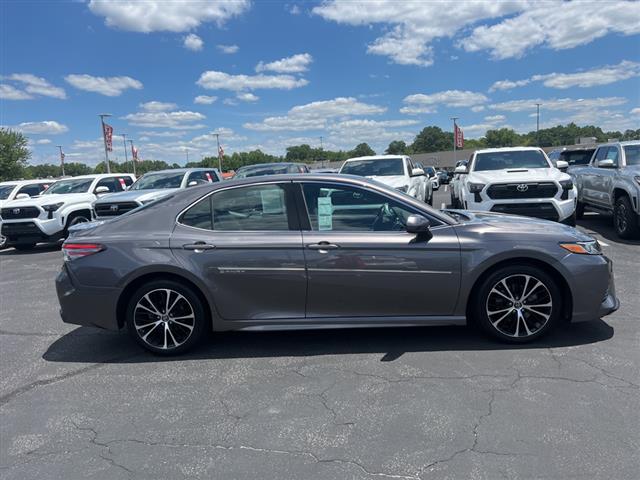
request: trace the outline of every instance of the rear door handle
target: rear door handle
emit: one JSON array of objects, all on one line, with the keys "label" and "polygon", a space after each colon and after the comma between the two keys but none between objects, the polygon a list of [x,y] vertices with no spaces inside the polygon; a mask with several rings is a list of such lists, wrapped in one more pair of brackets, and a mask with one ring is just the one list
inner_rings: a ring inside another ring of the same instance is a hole
[{"label": "rear door handle", "polygon": [[210,250],[216,248],[215,245],[209,244],[205,242],[196,242],[189,244],[185,244],[183,245],[183,249],[188,250],[192,250],[197,252],[199,251]]},{"label": "rear door handle", "polygon": [[338,249],[340,245],[338,245],[324,241],[319,243],[309,244],[308,243],[307,248],[314,250],[331,250]]}]

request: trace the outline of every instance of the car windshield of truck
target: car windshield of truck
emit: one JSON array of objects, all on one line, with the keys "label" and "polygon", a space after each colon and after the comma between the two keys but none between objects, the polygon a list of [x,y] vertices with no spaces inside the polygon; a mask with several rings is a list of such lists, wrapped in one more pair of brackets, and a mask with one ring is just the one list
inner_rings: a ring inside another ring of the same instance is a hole
[{"label": "car windshield of truck", "polygon": [[344,164],[344,165],[339,173],[361,176],[395,176],[404,175],[404,168],[402,158],[392,158],[390,159],[375,159],[350,161]]},{"label": "car windshield of truck", "polygon": [[473,170],[476,171],[486,171],[508,169],[551,168],[544,155],[539,150],[523,150],[521,151],[489,152],[477,154]]},{"label": "car windshield of truck", "polygon": [[15,187],[15,185],[3,185],[5,186],[0,185],[0,200],[6,200]]},{"label": "car windshield of truck", "polygon": [[163,173],[150,173],[146,174],[136,181],[128,190],[148,190],[159,189],[180,188],[185,172],[165,172]]},{"label": "car windshield of truck", "polygon": [[94,179],[92,178],[83,178],[81,179],[74,179],[62,180],[55,183],[42,193],[42,195],[55,194],[87,193],[88,192]]},{"label": "car windshield of truck", "polygon": [[251,177],[289,173],[289,165],[284,165],[282,166],[273,166],[258,168],[252,168],[242,169],[237,172],[234,178],[239,179]]},{"label": "car windshield of truck", "polygon": [[560,155],[559,160],[566,161],[570,165],[584,165],[589,164],[592,156],[595,149],[588,149],[584,150],[564,151]]},{"label": "car windshield of truck", "polygon": [[625,152],[626,164],[629,165],[640,165],[640,145],[628,145],[623,147]]}]

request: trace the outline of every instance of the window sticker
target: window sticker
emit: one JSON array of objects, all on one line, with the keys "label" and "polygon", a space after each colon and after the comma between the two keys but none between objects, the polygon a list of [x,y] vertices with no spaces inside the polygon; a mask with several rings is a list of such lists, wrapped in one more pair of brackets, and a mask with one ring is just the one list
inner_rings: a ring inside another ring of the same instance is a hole
[{"label": "window sticker", "polygon": [[260,190],[261,197],[262,207],[262,214],[278,214],[284,212],[284,191],[278,188],[274,189],[266,190]]},{"label": "window sticker", "polygon": [[317,208],[318,216],[318,230],[332,230],[332,216],[333,210],[332,201],[331,197],[318,197],[317,201],[318,205],[318,210]]}]

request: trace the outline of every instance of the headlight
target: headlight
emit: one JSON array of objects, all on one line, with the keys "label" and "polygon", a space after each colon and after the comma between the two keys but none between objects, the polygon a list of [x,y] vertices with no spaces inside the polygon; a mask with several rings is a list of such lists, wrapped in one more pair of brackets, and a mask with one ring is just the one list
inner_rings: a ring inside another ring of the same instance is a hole
[{"label": "headlight", "polygon": [[60,203],[45,205],[41,207],[47,212],[54,212],[60,208],[64,203],[65,202],[60,202]]},{"label": "headlight", "polygon": [[634,177],[636,182],[639,184],[640,184],[640,176],[636,176]]},{"label": "headlight", "polygon": [[577,254],[598,255],[602,254],[601,246],[597,240],[584,242],[566,243],[561,243],[560,247],[572,253]]},{"label": "headlight", "polygon": [[468,186],[469,192],[472,193],[479,193],[484,189],[485,185],[486,184],[476,183],[469,183]]},{"label": "headlight", "polygon": [[408,189],[408,185],[403,185],[405,186],[397,187],[396,189],[404,193],[407,193]]},{"label": "headlight", "polygon": [[563,190],[572,190],[574,185],[573,186],[573,182],[570,178],[569,180],[563,180],[559,182]]}]

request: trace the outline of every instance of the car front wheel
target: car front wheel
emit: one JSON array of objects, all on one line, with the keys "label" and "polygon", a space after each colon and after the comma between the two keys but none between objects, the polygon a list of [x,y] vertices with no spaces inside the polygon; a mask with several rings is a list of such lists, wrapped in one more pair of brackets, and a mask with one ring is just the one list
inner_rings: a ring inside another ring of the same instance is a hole
[{"label": "car front wheel", "polygon": [[562,299],[559,287],[554,279],[544,271],[534,266],[523,265],[500,268],[487,277],[481,286],[473,306],[473,314],[482,328],[491,335],[503,341],[511,343],[525,343],[536,339],[545,334],[555,326],[561,316],[562,306]]},{"label": "car front wheel", "polygon": [[198,295],[189,287],[173,280],[158,280],[147,283],[136,291],[132,296],[129,302],[126,315],[126,322],[129,333],[141,346],[156,354],[168,356],[182,353],[194,347],[202,338],[206,329],[206,317],[204,307]]},{"label": "car front wheel", "polygon": [[625,196],[621,196],[616,200],[614,208],[614,224],[615,230],[618,236],[625,239],[635,238],[639,236],[640,230],[638,223],[638,220],[631,206],[629,199]]}]

